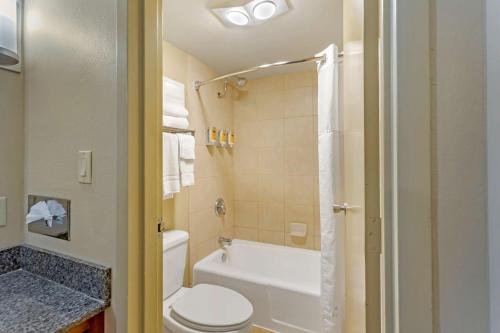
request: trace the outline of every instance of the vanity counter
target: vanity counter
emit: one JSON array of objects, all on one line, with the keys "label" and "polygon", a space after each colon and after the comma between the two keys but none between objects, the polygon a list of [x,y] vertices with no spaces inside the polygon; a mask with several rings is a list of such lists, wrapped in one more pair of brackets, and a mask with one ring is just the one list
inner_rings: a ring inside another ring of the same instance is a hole
[{"label": "vanity counter", "polygon": [[86,322],[93,323],[99,320],[99,327],[103,327],[103,311],[110,305],[111,297],[111,270],[108,268],[26,245],[0,250],[0,333],[17,333],[104,332],[100,329],[94,329]]},{"label": "vanity counter", "polygon": [[90,297],[80,292],[20,269],[0,275],[0,333],[7,333],[21,332],[26,333],[54,333],[65,332],[100,313],[107,307],[105,302]]}]

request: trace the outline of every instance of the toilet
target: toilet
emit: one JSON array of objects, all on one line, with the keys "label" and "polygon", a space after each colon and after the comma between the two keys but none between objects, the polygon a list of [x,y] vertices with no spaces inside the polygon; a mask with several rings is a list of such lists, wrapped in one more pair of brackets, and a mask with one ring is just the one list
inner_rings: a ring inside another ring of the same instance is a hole
[{"label": "toilet", "polygon": [[244,333],[250,332],[253,306],[245,297],[233,290],[219,286],[207,284],[200,284],[190,288],[183,288],[187,254],[187,246],[189,237],[187,232],[178,230],[164,232],[163,242],[163,317],[164,333],[190,333],[211,332]]}]

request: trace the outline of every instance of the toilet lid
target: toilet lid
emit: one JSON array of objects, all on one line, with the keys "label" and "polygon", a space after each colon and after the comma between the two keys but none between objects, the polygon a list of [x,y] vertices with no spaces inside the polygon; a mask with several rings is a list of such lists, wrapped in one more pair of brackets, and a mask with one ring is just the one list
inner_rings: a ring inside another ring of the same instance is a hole
[{"label": "toilet lid", "polygon": [[214,285],[200,284],[187,290],[183,296],[172,304],[172,317],[186,326],[197,329],[201,329],[212,332],[223,331],[220,329],[237,329],[247,324],[253,313],[253,308],[251,303],[242,295],[230,289]]}]

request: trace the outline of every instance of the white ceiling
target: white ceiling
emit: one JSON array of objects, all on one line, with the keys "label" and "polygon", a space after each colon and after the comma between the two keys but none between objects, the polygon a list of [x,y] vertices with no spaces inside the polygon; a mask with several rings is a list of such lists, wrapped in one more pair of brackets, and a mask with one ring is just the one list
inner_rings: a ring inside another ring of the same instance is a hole
[{"label": "white ceiling", "polygon": [[243,0],[228,1],[220,0],[164,0],[164,39],[181,49],[201,60],[221,74],[232,72],[262,64],[284,60],[298,59],[311,56],[317,53],[333,42],[338,44],[341,37],[342,13],[340,4],[341,0],[288,0],[290,11],[263,24],[257,26],[237,28],[229,28],[223,25],[210,10],[210,8],[237,5],[247,2]]}]

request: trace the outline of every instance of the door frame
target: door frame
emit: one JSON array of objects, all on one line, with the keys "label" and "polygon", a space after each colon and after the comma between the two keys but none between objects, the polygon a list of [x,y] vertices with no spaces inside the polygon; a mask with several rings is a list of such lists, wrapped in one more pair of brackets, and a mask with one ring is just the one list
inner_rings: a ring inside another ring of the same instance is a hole
[{"label": "door frame", "polygon": [[[162,177],[161,120],[162,77],[162,0],[128,0],[128,147],[128,245],[128,332],[162,333],[162,235],[158,226],[161,222],[162,212],[162,200],[161,181]],[[367,329],[370,324],[369,333],[380,331],[381,319],[380,289],[382,284],[380,278],[380,193],[379,144],[374,144],[373,139],[379,140],[379,12],[378,1],[365,0],[364,20],[365,58],[365,75],[370,79],[365,81],[365,121],[369,121],[370,129],[365,135],[366,147],[370,147],[369,151],[365,151],[365,175],[367,184],[365,221],[366,225],[367,257],[371,268],[366,274],[370,290],[367,294]],[[378,278],[373,279],[374,274],[378,274]]]},{"label": "door frame", "polygon": [[128,32],[127,59],[128,73],[127,77],[128,93],[128,324],[128,332],[141,333],[161,333],[163,329],[162,320],[162,277],[163,273],[161,220],[162,212],[162,165],[161,133],[162,73],[162,0],[128,0]]},{"label": "door frame", "polygon": [[384,0],[383,9],[383,27],[384,42],[382,49],[385,67],[382,72],[384,96],[383,112],[384,140],[383,152],[384,160],[384,229],[384,275],[383,286],[385,306],[383,317],[386,333],[416,333],[433,331],[432,241],[431,180],[431,140],[430,33],[431,19],[430,0]]},{"label": "door frame", "polygon": [[364,121],[364,168],[365,190],[365,265],[366,333],[376,333],[381,332],[382,321],[381,270],[382,235],[381,200],[380,147],[381,143],[380,130],[380,71],[379,46],[381,38],[380,29],[380,1],[364,0],[363,17],[363,61]]}]

